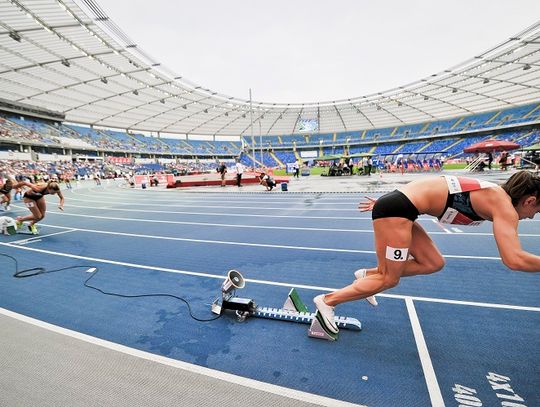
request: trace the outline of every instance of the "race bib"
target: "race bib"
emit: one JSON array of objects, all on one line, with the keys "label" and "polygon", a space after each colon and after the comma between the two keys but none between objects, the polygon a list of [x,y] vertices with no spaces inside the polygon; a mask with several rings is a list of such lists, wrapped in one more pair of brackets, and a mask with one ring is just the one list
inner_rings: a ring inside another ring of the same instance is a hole
[{"label": "race bib", "polygon": [[440,218],[439,221],[440,223],[449,224],[459,225],[476,226],[480,225],[484,220],[476,221],[472,220],[465,215],[452,208],[448,208]]},{"label": "race bib", "polygon": [[395,248],[387,246],[386,249],[386,259],[394,261],[398,261],[402,262],[407,260],[408,258],[408,248]]}]

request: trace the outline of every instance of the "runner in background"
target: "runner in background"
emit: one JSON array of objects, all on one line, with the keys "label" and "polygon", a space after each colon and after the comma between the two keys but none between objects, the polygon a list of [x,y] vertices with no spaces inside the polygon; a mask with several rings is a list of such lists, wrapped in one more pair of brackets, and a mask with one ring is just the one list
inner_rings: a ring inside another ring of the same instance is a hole
[{"label": "runner in background", "polygon": [[46,212],[46,206],[45,195],[58,195],[60,200],[58,208],[63,211],[64,201],[64,197],[57,182],[53,181],[46,183],[33,184],[26,181],[21,181],[13,187],[19,187],[24,186],[30,188],[23,193],[23,201],[31,213],[32,214],[22,217],[17,217],[17,230],[22,227],[24,222],[29,221],[28,227],[32,234],[39,234],[36,223],[44,219]]}]

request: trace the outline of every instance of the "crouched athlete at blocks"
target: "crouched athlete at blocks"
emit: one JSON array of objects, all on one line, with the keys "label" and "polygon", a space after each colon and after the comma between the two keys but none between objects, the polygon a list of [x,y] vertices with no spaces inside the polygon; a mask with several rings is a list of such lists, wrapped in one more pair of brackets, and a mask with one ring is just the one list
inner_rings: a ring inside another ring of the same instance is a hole
[{"label": "crouched athlete at blocks", "polygon": [[30,221],[29,228],[32,233],[36,234],[38,233],[35,224],[44,218],[46,213],[46,206],[45,195],[58,195],[60,202],[58,208],[63,211],[64,201],[64,197],[57,182],[53,181],[46,183],[33,184],[22,180],[16,187],[24,186],[30,189],[25,192],[23,196],[23,201],[28,208],[31,214],[23,217],[17,217],[17,225],[19,229],[25,221]]},{"label": "crouched athlete at blocks", "polygon": [[483,221],[492,221],[493,232],[500,255],[504,264],[513,271],[540,272],[540,256],[524,251],[521,246],[518,234],[518,220],[534,217],[540,210],[540,178],[527,171],[521,171],[514,174],[501,186],[492,183],[470,178],[450,176],[431,177],[414,181],[376,200],[368,197],[359,206],[360,211],[372,211],[377,267],[359,270],[354,274],[357,278],[352,284],[329,294],[316,296],[314,301],[329,328],[336,333],[338,329],[334,322],[334,307],[344,302],[361,299],[370,299],[375,294],[398,285],[401,277],[434,273],[442,269],[446,262],[429,236],[417,221],[418,215],[425,214],[437,217],[441,223],[464,225],[476,225]]}]

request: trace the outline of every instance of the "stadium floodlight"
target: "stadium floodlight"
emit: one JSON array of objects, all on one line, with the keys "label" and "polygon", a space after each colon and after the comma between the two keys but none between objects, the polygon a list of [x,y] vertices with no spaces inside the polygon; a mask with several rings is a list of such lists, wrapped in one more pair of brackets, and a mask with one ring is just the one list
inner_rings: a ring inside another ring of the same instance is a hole
[{"label": "stadium floodlight", "polygon": [[61,60],[62,65],[67,66],[65,67],[70,67],[70,62],[66,59],[65,58]]},{"label": "stadium floodlight", "polygon": [[105,77],[101,77],[100,80],[102,83],[107,84],[108,82],[108,81]]},{"label": "stadium floodlight", "polygon": [[488,84],[490,82],[489,79],[485,78],[483,81],[483,84]]},{"label": "stadium floodlight", "polygon": [[452,91],[452,93],[457,93],[458,91],[458,89],[457,88],[453,88]]},{"label": "stadium floodlight", "polygon": [[132,94],[133,93],[135,95],[139,95],[139,92],[137,90],[133,90]]},{"label": "stadium floodlight", "polygon": [[523,68],[523,70],[527,70],[531,69],[531,66],[528,64],[526,64]]}]

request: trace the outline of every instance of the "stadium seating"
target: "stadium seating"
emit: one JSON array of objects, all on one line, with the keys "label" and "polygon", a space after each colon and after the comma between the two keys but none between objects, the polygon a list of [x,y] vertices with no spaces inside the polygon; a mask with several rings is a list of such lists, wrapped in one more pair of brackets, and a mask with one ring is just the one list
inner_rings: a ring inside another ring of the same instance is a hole
[{"label": "stadium seating", "polygon": [[443,154],[448,157],[463,157],[463,149],[470,144],[489,138],[506,139],[527,147],[539,141],[540,104],[533,104],[461,117],[394,127],[333,133],[280,135],[256,137],[242,136],[241,141],[231,141],[160,138],[116,130],[101,130],[81,125],[65,125],[34,118],[26,118],[5,114],[0,116],[0,149],[5,150],[13,149],[14,143],[22,141],[33,146],[34,151],[46,153],[48,148],[64,147],[75,152],[84,150],[84,155],[95,156],[100,150],[118,154],[145,154],[158,157],[175,155],[193,158],[205,158],[225,157],[229,159],[239,156],[243,148],[242,160],[250,167],[253,163],[253,150],[255,150],[255,161],[261,161],[260,151],[262,142],[262,165],[273,167],[293,162],[297,159],[301,150],[315,150],[322,155],[368,152],[380,157],[419,154],[430,155]]}]

